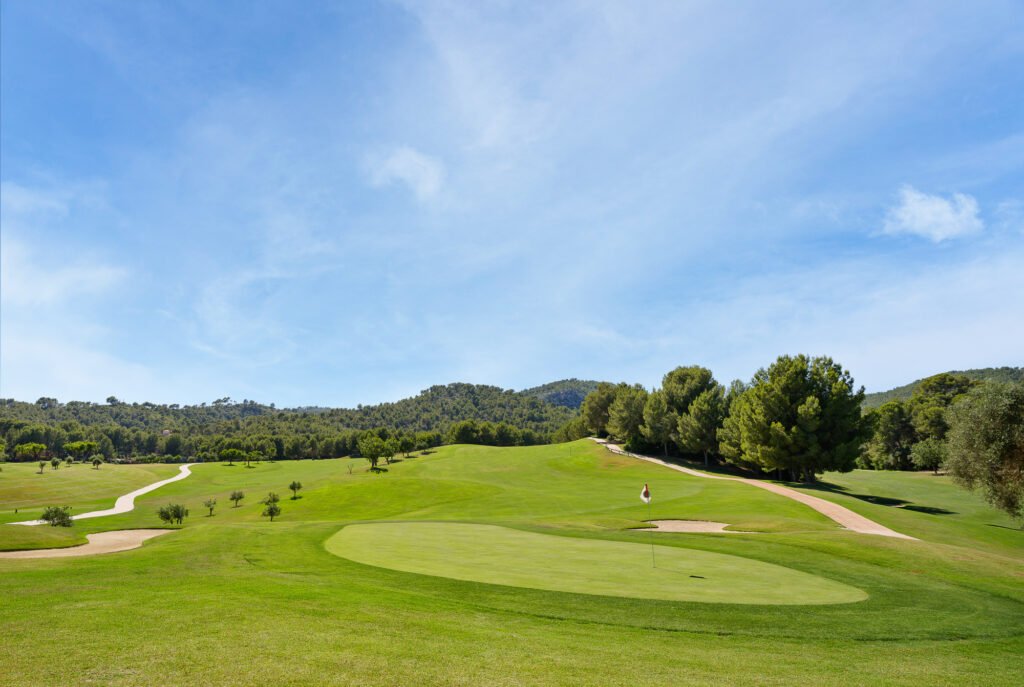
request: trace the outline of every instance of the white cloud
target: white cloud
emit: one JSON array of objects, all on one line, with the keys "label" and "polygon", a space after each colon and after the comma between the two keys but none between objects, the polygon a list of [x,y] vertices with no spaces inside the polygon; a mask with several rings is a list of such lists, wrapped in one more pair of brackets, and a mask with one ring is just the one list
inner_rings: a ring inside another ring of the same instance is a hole
[{"label": "white cloud", "polygon": [[930,195],[919,191],[908,185],[900,189],[900,204],[890,210],[884,228],[885,234],[912,234],[927,238],[935,242],[979,232],[985,225],[978,216],[978,205],[976,199],[969,195],[957,193],[949,200],[936,195]]},{"label": "white cloud", "polygon": [[405,183],[414,193],[418,201],[425,202],[436,196],[443,184],[445,172],[443,163],[438,159],[424,154],[410,147],[402,146],[394,149],[389,153],[369,162],[371,182],[375,186],[383,186],[398,181]]}]

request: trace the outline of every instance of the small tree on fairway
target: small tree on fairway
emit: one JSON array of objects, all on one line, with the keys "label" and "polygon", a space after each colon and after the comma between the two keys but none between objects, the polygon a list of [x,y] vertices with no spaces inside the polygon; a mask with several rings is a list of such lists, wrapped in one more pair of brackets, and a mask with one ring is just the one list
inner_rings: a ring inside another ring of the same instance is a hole
[{"label": "small tree on fairway", "polygon": [[274,492],[270,492],[266,498],[260,502],[266,505],[277,503],[280,501],[279,496]]},{"label": "small tree on fairway", "polygon": [[297,492],[303,488],[302,483],[298,481],[294,481],[289,485],[289,489],[293,491],[293,495],[292,500],[298,499]]},{"label": "small tree on fairway", "polygon": [[237,503],[245,497],[244,492],[240,491],[241,490],[237,490],[232,492],[230,496],[230,500],[234,502],[234,507],[238,507],[239,503]]},{"label": "small tree on fairway", "polygon": [[50,506],[44,509],[41,519],[45,522],[52,526],[68,527],[72,526],[72,520],[70,512],[71,508],[68,506]]},{"label": "small tree on fairway", "polygon": [[262,514],[264,516],[269,516],[272,523],[274,518],[280,515],[281,510],[276,501],[267,503],[265,508]]},{"label": "small tree on fairway", "polygon": [[46,464],[46,461],[39,461],[38,466],[39,464],[39,474],[42,474]]},{"label": "small tree on fairway", "polygon": [[387,440],[384,444],[382,455],[385,457],[386,463],[390,465],[391,460],[399,450],[399,442],[393,438]]},{"label": "small tree on fairway", "polygon": [[215,507],[217,502],[215,498],[211,498],[203,502],[203,506],[209,509],[208,517],[212,516]]},{"label": "small tree on fairway", "polygon": [[51,459],[50,463],[53,470],[57,470],[61,464],[62,461],[58,458],[55,457]]},{"label": "small tree on fairway", "polygon": [[384,449],[384,443],[377,435],[370,435],[360,440],[358,443],[360,454],[371,464],[371,470],[376,470],[378,461],[382,454]]},{"label": "small tree on fairway", "polygon": [[169,524],[173,523],[182,524],[184,518],[188,516],[189,512],[182,504],[168,504],[167,506],[161,507],[158,511],[158,515],[162,521]]},{"label": "small tree on fairway", "polygon": [[103,460],[99,455],[93,455],[91,462],[94,468],[94,469],[98,469]]},{"label": "small tree on fairway", "polygon": [[247,458],[247,454],[239,449],[231,448],[221,450],[219,455],[221,460],[227,460],[232,467],[235,460],[244,460]]}]

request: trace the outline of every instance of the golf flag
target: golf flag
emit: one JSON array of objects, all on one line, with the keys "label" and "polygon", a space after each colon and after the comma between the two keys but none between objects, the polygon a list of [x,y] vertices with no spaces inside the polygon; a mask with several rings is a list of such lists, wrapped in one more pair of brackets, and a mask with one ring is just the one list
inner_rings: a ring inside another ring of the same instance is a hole
[{"label": "golf flag", "polygon": [[645,503],[649,504],[651,500],[651,495],[647,484],[645,483],[644,487],[641,494],[641,498]]}]

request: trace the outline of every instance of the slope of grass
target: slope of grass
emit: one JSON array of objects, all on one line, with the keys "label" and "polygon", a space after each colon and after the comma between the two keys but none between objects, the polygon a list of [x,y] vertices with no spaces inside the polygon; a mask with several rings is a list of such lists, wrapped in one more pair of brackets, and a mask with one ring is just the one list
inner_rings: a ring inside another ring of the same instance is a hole
[{"label": "slope of grass", "polygon": [[0,523],[36,519],[45,507],[53,505],[71,505],[73,514],[112,507],[117,497],[151,483],[171,477],[179,472],[179,466],[162,464],[140,465],[125,465],[105,464],[96,469],[89,465],[80,463],[53,470],[48,463],[41,475],[35,463],[4,463],[0,478]]},{"label": "slope of grass", "polygon": [[[307,461],[246,467],[200,464],[191,477],[144,496],[133,513],[77,523],[74,532],[156,525],[155,507],[169,501],[182,501],[193,511],[182,529],[127,552],[80,558],[0,561],[0,594],[5,612],[4,642],[0,643],[0,684],[558,684],[1019,684],[1024,682],[1024,548],[978,532],[988,528],[984,509],[960,518],[873,504],[843,494],[813,493],[902,519],[883,523],[922,537],[918,542],[844,532],[807,507],[754,488],[694,477],[606,453],[588,441],[570,445],[507,449],[455,446],[393,464],[382,475],[368,473],[362,461]],[[655,495],[651,516],[759,523],[776,530],[753,534],[658,534],[659,548],[693,556],[716,553],[747,561],[752,576],[766,563],[863,590],[869,598],[849,604],[779,605],[643,599],[491,584],[365,565],[327,552],[324,544],[350,523],[371,522],[363,532],[408,522],[473,523],[553,535],[567,546],[619,542],[647,545],[650,533],[629,530],[648,516],[637,494],[645,481]],[[920,481],[912,502],[955,510],[940,482]],[[282,495],[283,516],[272,524],[262,517],[258,499],[272,488]],[[881,492],[900,493],[902,482],[870,474]],[[214,495],[220,501],[213,517],[206,517],[200,501]],[[303,482],[302,498],[292,501],[286,487],[293,478]],[[239,509],[225,499],[233,488],[248,493]]]}]

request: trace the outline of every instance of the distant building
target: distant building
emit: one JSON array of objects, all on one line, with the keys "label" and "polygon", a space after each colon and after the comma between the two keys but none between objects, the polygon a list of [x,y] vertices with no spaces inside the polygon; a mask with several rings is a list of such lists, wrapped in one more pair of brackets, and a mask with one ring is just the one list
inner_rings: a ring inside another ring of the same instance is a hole
[{"label": "distant building", "polygon": [[166,437],[171,435],[172,434],[171,430],[167,429],[166,429],[162,431],[162,436]]}]

